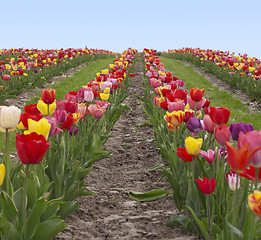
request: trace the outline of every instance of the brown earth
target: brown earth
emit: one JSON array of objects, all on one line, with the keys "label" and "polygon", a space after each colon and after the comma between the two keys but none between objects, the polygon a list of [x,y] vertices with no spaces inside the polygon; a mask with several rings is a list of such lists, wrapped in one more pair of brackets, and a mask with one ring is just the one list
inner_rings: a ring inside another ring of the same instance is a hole
[{"label": "brown earth", "polygon": [[161,175],[161,170],[157,170],[149,173],[146,169],[162,161],[156,145],[153,141],[153,128],[149,126],[143,127],[136,131],[137,124],[141,123],[147,119],[138,101],[132,94],[142,95],[142,66],[140,62],[136,67],[135,71],[136,77],[133,78],[131,87],[128,92],[129,96],[124,103],[130,107],[130,111],[124,112],[111,131],[112,138],[110,138],[106,144],[107,151],[114,151],[109,158],[104,159],[95,164],[94,168],[88,176],[85,182],[87,189],[96,192],[96,195],[78,198],[80,206],[79,210],[70,215],[66,220],[67,226],[66,230],[57,236],[55,240],[84,239],[175,239],[179,240],[192,239],[196,239],[195,237],[188,234],[181,228],[171,229],[166,226],[167,221],[177,214],[177,210],[174,205],[171,195],[165,197],[159,200],[151,202],[137,202],[123,192],[128,191],[145,192],[155,189],[161,189],[170,190],[169,185],[165,179],[158,181]]}]

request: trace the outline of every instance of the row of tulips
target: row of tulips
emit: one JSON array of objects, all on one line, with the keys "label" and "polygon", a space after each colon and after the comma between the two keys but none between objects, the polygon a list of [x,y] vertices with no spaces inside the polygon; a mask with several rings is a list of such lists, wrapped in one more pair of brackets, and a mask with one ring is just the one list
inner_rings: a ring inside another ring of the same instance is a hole
[{"label": "row of tulips", "polygon": [[208,49],[206,50],[198,48],[183,48],[181,49],[169,50],[167,54],[163,56],[178,59],[184,61],[188,61],[202,68],[206,71],[217,76],[219,78],[227,83],[234,88],[240,89],[245,92],[253,99],[261,100],[261,84],[260,80],[261,76],[261,64],[260,60],[254,57],[252,58],[247,56],[247,54],[243,54],[235,55],[235,53],[226,52],[218,50],[217,51]]},{"label": "row of tulips", "polygon": [[69,69],[90,61],[106,58],[116,53],[103,50],[87,49],[73,49],[68,49],[41,50],[35,49],[18,49],[0,50],[0,102],[12,96],[14,97],[25,88],[39,87],[40,86],[55,76],[64,74]]},{"label": "row of tulips", "polygon": [[188,91],[184,87],[184,82],[176,77],[170,72],[166,71],[155,50],[144,49],[145,73],[144,80],[145,98],[141,98],[144,110],[154,128],[155,138],[161,152],[163,164],[157,166],[163,167],[163,173],[167,178],[173,191],[173,199],[180,214],[174,217],[167,225],[172,226],[181,225],[189,231],[198,233],[201,238],[209,239],[260,239],[261,227],[261,222],[257,215],[261,217],[261,194],[258,183],[261,179],[261,131],[255,131],[250,124],[238,123],[227,125],[230,114],[229,109],[221,107],[210,107],[211,102],[204,98],[205,89],[192,88]]},{"label": "row of tulips", "polygon": [[[34,239],[52,239],[56,234],[65,229],[64,219],[73,211],[77,210],[78,204],[75,198],[86,195],[94,194],[94,192],[88,191],[84,185],[84,179],[91,170],[94,163],[108,156],[111,153],[101,149],[109,137],[109,133],[114,124],[126,107],[122,103],[127,95],[127,89],[130,84],[130,78],[135,75],[129,73],[133,68],[133,63],[136,50],[128,49],[110,65],[110,69],[105,69],[86,85],[77,92],[70,92],[65,95],[65,100],[56,100],[56,93],[54,89],[43,90],[41,98],[38,103],[26,106],[22,115],[20,109],[13,106],[9,107],[1,106],[0,111],[0,130],[6,134],[6,144],[5,159],[0,165],[0,182],[1,186],[0,197],[0,230],[1,238],[10,240],[21,239],[27,240]],[[16,147],[18,156],[20,160],[10,161],[9,148],[9,135],[17,129],[16,136]]]}]

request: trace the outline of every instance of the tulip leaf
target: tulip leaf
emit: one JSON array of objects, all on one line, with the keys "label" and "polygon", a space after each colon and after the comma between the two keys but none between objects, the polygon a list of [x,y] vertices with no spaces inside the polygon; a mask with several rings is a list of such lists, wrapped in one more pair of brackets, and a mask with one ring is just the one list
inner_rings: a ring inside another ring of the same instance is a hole
[{"label": "tulip leaf", "polygon": [[164,164],[163,163],[159,163],[147,169],[147,171],[150,171],[148,172],[156,170],[164,166]]},{"label": "tulip leaf", "polygon": [[13,196],[13,200],[18,211],[19,228],[19,231],[23,230],[22,229],[24,224],[23,223],[23,214],[22,216],[23,210],[23,198],[24,190],[23,188],[19,188],[14,194]]},{"label": "tulip leaf", "polygon": [[244,237],[243,233],[237,228],[233,226],[233,225],[229,223],[227,219],[226,218],[226,223],[232,232],[236,234],[239,239],[243,239]]},{"label": "tulip leaf", "polygon": [[57,215],[58,215],[63,219],[64,219],[68,216],[74,211],[78,210],[79,206],[79,205],[78,201],[70,201],[66,202],[62,202],[60,205],[60,208],[58,212],[57,211]]},{"label": "tulip leaf", "polygon": [[51,218],[56,215],[57,215],[57,211],[60,209],[61,199],[62,198],[57,198],[59,199],[54,199],[50,201],[47,203],[47,207],[42,215],[41,214],[40,221],[42,222]]},{"label": "tulip leaf", "polygon": [[131,192],[133,191],[126,192],[129,196],[131,198],[137,201],[143,202],[146,201],[152,201],[157,200],[169,194],[169,192],[165,190],[161,189],[156,189],[145,193],[135,192]]},{"label": "tulip leaf", "polygon": [[92,169],[92,167],[87,167],[89,168],[79,168],[78,173],[78,179],[81,180],[85,178],[90,172]]},{"label": "tulip leaf", "polygon": [[2,191],[1,194],[1,199],[2,211],[3,217],[5,217],[11,224],[15,225],[17,220],[17,216],[18,212],[16,207],[13,201],[10,197],[6,192]]},{"label": "tulip leaf", "polygon": [[28,179],[27,188],[28,204],[30,208],[34,208],[33,207],[36,202],[38,198],[37,187],[36,188],[36,183],[33,177],[33,174],[30,175],[32,176]]},{"label": "tulip leaf", "polygon": [[200,231],[204,237],[204,239],[209,240],[210,238],[204,223],[201,221],[200,220],[197,216],[195,212],[188,206],[188,210],[189,209],[197,224],[200,230]]},{"label": "tulip leaf", "polygon": [[2,240],[19,239],[21,239],[20,233],[17,230],[14,225],[9,222],[6,218],[0,216],[0,232],[1,232],[3,237]]},{"label": "tulip leaf", "polygon": [[173,228],[174,227],[181,226],[185,229],[187,229],[187,224],[189,220],[189,218],[187,216],[183,215],[176,215],[178,216],[174,216],[171,220],[167,222],[167,227]]},{"label": "tulip leaf", "polygon": [[42,240],[52,240],[57,234],[65,229],[65,225],[64,221],[58,218],[52,218],[54,219],[47,220],[37,225],[36,231],[34,235],[33,239]]},{"label": "tulip leaf", "polygon": [[43,214],[47,207],[47,204],[46,200],[42,198],[43,199],[38,200],[35,206],[32,210],[28,217],[27,224],[27,239],[31,239],[33,236],[36,230],[37,224],[39,223],[39,219],[42,214]]}]

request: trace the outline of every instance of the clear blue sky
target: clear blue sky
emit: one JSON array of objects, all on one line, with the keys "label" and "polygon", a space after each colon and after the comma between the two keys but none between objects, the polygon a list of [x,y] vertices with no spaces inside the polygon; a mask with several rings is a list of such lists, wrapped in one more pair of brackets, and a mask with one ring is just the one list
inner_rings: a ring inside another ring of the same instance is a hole
[{"label": "clear blue sky", "polygon": [[15,0],[9,1],[5,0],[0,3],[0,49],[7,48],[34,48],[45,49],[67,47],[80,48],[86,47],[111,50],[121,52],[129,47],[137,48],[140,52],[143,48],[152,48],[160,51],[184,47],[195,47],[235,51],[237,53],[246,53],[250,56],[261,58],[261,31],[260,18],[261,0],[255,0],[157,0],[132,0],[126,1],[110,0],[106,1],[92,0],[45,0],[41,1],[33,0]]}]

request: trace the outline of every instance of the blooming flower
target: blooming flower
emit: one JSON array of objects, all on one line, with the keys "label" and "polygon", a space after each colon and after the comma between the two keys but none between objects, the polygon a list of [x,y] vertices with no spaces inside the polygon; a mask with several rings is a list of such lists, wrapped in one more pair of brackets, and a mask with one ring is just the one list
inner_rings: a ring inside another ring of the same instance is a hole
[{"label": "blooming flower", "polygon": [[50,104],[54,102],[55,100],[56,95],[56,91],[53,89],[48,89],[46,90],[42,90],[41,95],[41,100],[46,104]]},{"label": "blooming flower", "polygon": [[240,177],[239,175],[237,179],[236,175],[237,176],[236,172],[232,171],[230,171],[229,174],[225,174],[227,181],[229,186],[232,191],[236,191],[235,190],[240,188]]},{"label": "blooming flower", "polygon": [[202,150],[200,151],[200,155],[205,158],[207,162],[212,163],[213,163],[214,160],[216,156],[217,152],[217,150],[214,151],[210,149],[206,152]]},{"label": "blooming flower", "polygon": [[6,132],[7,129],[9,131],[7,132],[12,132],[17,126],[20,119],[21,111],[20,109],[14,106],[7,107],[5,106],[1,106],[0,109],[0,131],[2,132]]},{"label": "blooming flower", "polygon": [[180,126],[182,124],[185,114],[183,111],[174,111],[170,113],[168,112],[166,112],[166,115],[164,117],[165,120],[171,124],[175,126]]},{"label": "blooming flower", "polygon": [[207,195],[212,193],[215,189],[216,183],[215,178],[213,178],[209,180],[205,177],[203,177],[203,180],[199,179],[195,179],[195,180],[198,184],[199,188],[202,193],[207,194]]},{"label": "blooming flower", "polygon": [[200,152],[203,141],[203,139],[202,138],[196,139],[192,137],[187,137],[185,140],[185,145],[187,153],[194,156],[197,156]]},{"label": "blooming flower", "polygon": [[[43,114],[41,115],[46,115],[44,116],[48,115],[48,105],[43,102],[42,100],[38,100],[37,109]],[[49,104],[49,115],[52,115],[56,108],[56,102],[52,102],[54,103]]]},{"label": "blooming flower", "polygon": [[248,204],[251,210],[260,217],[261,217],[261,192],[256,190],[255,190],[253,194],[249,194],[248,197]]},{"label": "blooming flower", "polygon": [[200,119],[199,119],[196,117],[191,117],[188,121],[186,125],[186,127],[190,130],[188,131],[195,132],[202,129],[202,127]]},{"label": "blooming flower", "polygon": [[239,133],[241,132],[245,133],[251,131],[253,131],[254,130],[252,125],[251,124],[239,123],[233,123],[235,124],[231,124],[229,130],[230,128],[232,139],[235,141],[239,140],[238,139]]},{"label": "blooming flower", "polygon": [[214,123],[215,121],[215,123],[220,125],[222,124],[226,124],[228,121],[230,114],[230,110],[228,108],[218,107],[210,107],[209,109],[209,113],[210,117]]},{"label": "blooming flower", "polygon": [[50,143],[46,141],[46,138],[42,135],[38,135],[38,134],[34,132],[27,135],[23,134],[21,135],[17,133],[16,136],[16,147],[19,159],[24,164],[37,164],[41,162],[46,152],[49,147]]},{"label": "blooming flower", "polygon": [[190,88],[190,96],[192,100],[192,101],[197,102],[201,101],[201,100],[203,97],[205,89],[199,89],[196,87],[192,88]]},{"label": "blooming flower", "polygon": [[101,118],[105,112],[106,110],[106,108],[104,106],[102,107],[96,104],[93,104],[89,106],[88,109],[92,115],[96,118]]},{"label": "blooming flower", "polygon": [[231,137],[231,133],[228,126],[224,124],[220,125],[215,128],[215,138],[218,143],[223,146],[227,145],[226,144],[226,140],[228,142],[230,142]]},{"label": "blooming flower", "polygon": [[189,162],[193,161],[193,159],[192,155],[188,154],[185,147],[183,148],[177,148],[177,156],[185,162]]},{"label": "blooming flower", "polygon": [[40,135],[41,133],[46,139],[47,141],[51,127],[51,124],[49,123],[47,119],[43,118],[38,121],[35,121],[31,119],[28,119],[28,133],[36,132],[36,133]]}]

